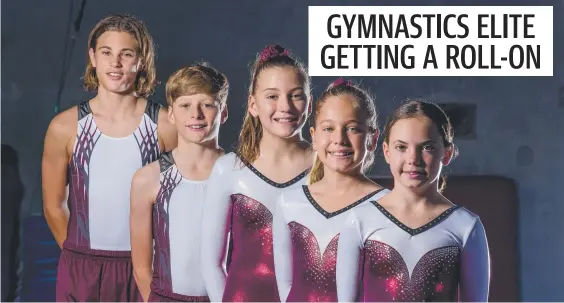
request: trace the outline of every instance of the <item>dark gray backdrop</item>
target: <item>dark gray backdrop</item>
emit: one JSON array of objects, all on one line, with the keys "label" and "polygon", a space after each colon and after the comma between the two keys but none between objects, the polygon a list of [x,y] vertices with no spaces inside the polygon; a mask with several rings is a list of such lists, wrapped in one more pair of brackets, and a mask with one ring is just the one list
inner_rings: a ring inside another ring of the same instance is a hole
[{"label": "dark gray backdrop", "polygon": [[[563,61],[560,54],[564,53],[563,1],[479,1],[461,0],[455,1],[427,0],[402,2],[413,5],[440,5],[444,4],[471,5],[554,5],[554,77],[432,77],[391,77],[358,79],[376,94],[378,108],[382,116],[387,115],[405,97],[425,97],[444,103],[468,103],[476,105],[477,113],[476,139],[456,141],[461,153],[448,170],[457,175],[496,174],[517,180],[519,199],[521,298],[526,301],[564,301],[564,200],[561,192],[564,179],[564,92],[558,92],[564,84]],[[162,82],[153,98],[164,102],[164,84],[169,74],[182,65],[201,59],[207,60],[227,75],[232,83],[228,101],[230,116],[220,135],[220,143],[229,150],[237,137],[242,118],[248,80],[248,65],[266,43],[279,43],[292,49],[294,53],[307,61],[307,5],[394,5],[395,1],[255,1],[247,0],[225,1],[190,1],[88,0],[85,7],[80,31],[76,35],[76,39],[61,100],[61,108],[65,109],[91,96],[81,89],[81,79],[86,60],[86,42],[89,31],[98,20],[109,13],[132,13],[145,20],[157,44],[157,62],[158,78]],[[8,0],[2,2],[2,143],[12,145],[20,154],[19,167],[25,188],[22,215],[41,212],[40,166],[44,132],[53,114],[60,82],[71,0]],[[332,78],[316,77],[313,81],[316,96]],[[387,175],[388,169],[379,155],[373,170],[374,174]],[[75,1],[70,20],[73,27],[80,8],[80,1]]]}]

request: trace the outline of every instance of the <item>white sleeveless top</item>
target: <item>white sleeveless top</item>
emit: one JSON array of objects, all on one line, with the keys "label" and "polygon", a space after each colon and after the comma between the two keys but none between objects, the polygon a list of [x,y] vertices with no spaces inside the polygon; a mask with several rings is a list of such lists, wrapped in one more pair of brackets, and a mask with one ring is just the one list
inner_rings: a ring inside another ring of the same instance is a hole
[{"label": "white sleeveless top", "polygon": [[78,126],[77,135],[68,169],[69,196],[68,203],[70,214],[67,232],[67,237],[64,246],[69,249],[95,255],[101,254],[106,255],[110,252],[122,252],[129,254],[131,249],[129,224],[130,204],[130,192],[132,179],[136,170],[158,158],[160,151],[157,132],[157,122],[160,106],[157,102],[147,101],[147,107],[139,125],[129,136],[119,138],[106,136],[97,128],[89,103],[85,101],[78,105]]},{"label": "white sleeveless top", "polygon": [[153,209],[153,230],[154,248],[152,290],[158,293],[173,294],[187,296],[207,296],[200,268],[200,234],[201,216],[207,181],[195,181],[184,178],[180,173],[175,163],[171,152],[163,153],[159,160],[160,168],[160,188]]}]

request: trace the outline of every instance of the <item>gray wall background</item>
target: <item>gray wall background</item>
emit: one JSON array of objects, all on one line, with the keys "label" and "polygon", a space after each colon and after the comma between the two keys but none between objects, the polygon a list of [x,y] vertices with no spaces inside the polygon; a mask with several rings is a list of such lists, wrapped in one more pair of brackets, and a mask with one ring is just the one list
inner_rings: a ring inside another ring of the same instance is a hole
[{"label": "gray wall background", "polygon": [[[405,97],[424,97],[443,103],[472,103],[477,105],[477,139],[456,141],[462,154],[448,167],[452,174],[463,175],[496,174],[516,180],[519,192],[519,235],[521,298],[525,301],[564,301],[564,200],[561,192],[564,178],[564,101],[559,101],[558,91],[564,84],[562,52],[564,54],[564,1],[479,1],[461,0],[455,1],[427,0],[401,2],[411,5],[554,5],[554,77],[390,77],[357,79],[377,95],[377,106],[383,118]],[[75,36],[76,40],[61,101],[61,108],[66,109],[91,96],[81,89],[81,78],[86,60],[86,43],[89,31],[98,20],[109,13],[129,13],[139,16],[147,23],[157,45],[157,62],[158,78],[162,82],[153,98],[164,103],[164,85],[168,75],[182,65],[204,58],[227,75],[231,83],[229,102],[230,117],[220,134],[220,143],[229,151],[237,137],[242,118],[249,76],[248,65],[257,53],[268,43],[281,43],[307,62],[307,5],[395,5],[394,1],[254,1],[248,0],[226,1],[185,1],[91,0],[86,3],[81,29]],[[13,146],[20,154],[20,170],[26,189],[21,215],[41,212],[40,166],[44,132],[53,115],[61,76],[69,13],[70,1],[2,0],[2,132],[2,142]],[[333,78],[317,77],[313,79],[315,95],[319,94]],[[377,157],[373,173],[388,176],[389,171],[381,157]],[[75,1],[70,21],[74,23],[81,1]]]}]

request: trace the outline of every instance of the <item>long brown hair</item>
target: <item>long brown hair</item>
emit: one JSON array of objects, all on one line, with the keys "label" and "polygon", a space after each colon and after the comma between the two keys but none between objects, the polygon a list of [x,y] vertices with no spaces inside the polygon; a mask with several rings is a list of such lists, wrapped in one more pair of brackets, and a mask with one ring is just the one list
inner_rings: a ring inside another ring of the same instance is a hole
[{"label": "long brown hair", "polygon": [[[141,63],[135,83],[134,92],[136,96],[142,97],[146,97],[152,94],[156,85],[155,50],[152,37],[143,21],[132,16],[112,14],[99,21],[94,27],[91,32],[88,39],[88,50],[96,48],[98,38],[104,33],[108,31],[125,32],[130,34],[135,38],[138,43],[138,51],[141,57]],[[95,92],[98,88],[99,84],[95,68],[90,61],[89,57],[87,57],[87,66],[84,74],[83,83],[83,87],[89,92]]]},{"label": "long brown hair", "polygon": [[[359,107],[364,114],[366,119],[369,133],[374,134],[378,131],[377,118],[377,111],[373,99],[368,92],[353,84],[352,81],[339,78],[328,86],[326,90],[320,96],[315,105],[315,109],[312,121],[312,127],[315,127],[316,119],[321,109],[327,98],[334,96],[340,97],[347,95],[353,96],[356,103],[354,106]],[[316,154],[313,166],[309,176],[309,184],[312,184],[322,179],[324,175],[324,168],[323,164],[319,159]],[[362,165],[362,169],[364,173],[369,170],[374,161],[374,151],[367,154]]]},{"label": "long brown hair", "polygon": [[[258,79],[261,72],[268,68],[277,67],[290,67],[294,68],[304,82],[304,89],[307,96],[310,97],[310,79],[305,67],[298,59],[291,55],[290,51],[279,45],[268,45],[257,56],[251,67],[250,77],[249,96],[254,95]],[[258,117],[254,117],[250,114],[247,104],[246,112],[240,133],[236,152],[241,159],[250,163],[256,160],[260,154],[260,143],[263,133],[262,125]]]},{"label": "long brown hair", "polygon": [[[384,129],[384,137],[383,139],[388,145],[391,129],[398,120],[419,117],[425,117],[432,121],[436,126],[443,140],[442,139],[445,148],[453,148],[453,159],[458,155],[458,150],[453,142],[454,136],[454,132],[449,118],[445,112],[437,105],[431,102],[419,100],[408,99],[403,103],[389,116]],[[446,187],[446,177],[443,173],[439,186],[439,191],[442,192]]]}]

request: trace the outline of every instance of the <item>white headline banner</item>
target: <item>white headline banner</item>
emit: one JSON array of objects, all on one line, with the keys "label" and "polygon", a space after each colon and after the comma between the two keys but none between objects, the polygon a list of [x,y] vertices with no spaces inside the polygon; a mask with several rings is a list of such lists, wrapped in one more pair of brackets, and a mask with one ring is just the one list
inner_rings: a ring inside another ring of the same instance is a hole
[{"label": "white headline banner", "polygon": [[549,6],[440,6],[309,6],[309,43],[308,50],[309,72],[311,76],[553,76],[553,8]]}]

